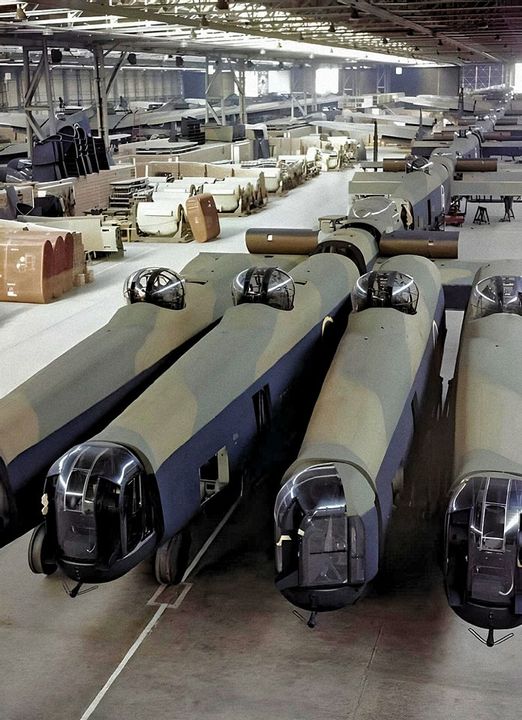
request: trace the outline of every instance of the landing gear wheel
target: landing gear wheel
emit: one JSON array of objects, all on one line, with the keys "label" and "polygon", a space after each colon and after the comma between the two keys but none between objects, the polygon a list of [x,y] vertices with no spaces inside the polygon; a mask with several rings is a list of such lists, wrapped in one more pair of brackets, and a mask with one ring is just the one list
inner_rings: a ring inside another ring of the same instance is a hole
[{"label": "landing gear wheel", "polygon": [[52,575],[57,569],[57,565],[52,556],[49,550],[47,535],[46,523],[42,522],[33,532],[30,541],[28,551],[28,560],[31,571],[36,574]]},{"label": "landing gear wheel", "polygon": [[189,544],[189,538],[186,532],[181,531],[158,548],[156,552],[154,569],[156,580],[161,584],[170,585],[179,583],[185,571],[187,564]]}]

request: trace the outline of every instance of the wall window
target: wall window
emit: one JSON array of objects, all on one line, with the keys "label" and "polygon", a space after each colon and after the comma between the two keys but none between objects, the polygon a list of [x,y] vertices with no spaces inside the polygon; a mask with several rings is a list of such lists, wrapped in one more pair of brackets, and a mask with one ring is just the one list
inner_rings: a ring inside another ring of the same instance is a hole
[{"label": "wall window", "polygon": [[330,67],[322,67],[317,69],[316,74],[316,92],[321,95],[336,94],[339,92],[339,69]]}]

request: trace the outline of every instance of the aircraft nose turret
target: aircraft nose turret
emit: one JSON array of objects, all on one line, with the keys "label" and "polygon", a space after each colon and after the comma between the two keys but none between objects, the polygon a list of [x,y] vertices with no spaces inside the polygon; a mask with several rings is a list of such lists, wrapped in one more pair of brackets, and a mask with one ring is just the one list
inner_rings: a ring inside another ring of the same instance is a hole
[{"label": "aircraft nose turret", "polygon": [[522,509],[522,479],[511,477],[503,473],[486,473],[463,479],[453,492],[446,516],[445,571],[446,591],[450,606],[463,619],[479,627],[498,629],[515,627],[522,622],[522,600],[521,535],[520,520]]},{"label": "aircraft nose turret", "polygon": [[293,473],[280,490],[275,506],[276,540],[277,587],[289,601],[300,607],[314,611],[338,609],[357,600],[366,584],[377,573],[379,538],[374,492],[365,476],[357,469],[346,463],[319,463],[304,467]]},{"label": "aircraft nose turret", "polygon": [[[73,448],[52,466],[45,484],[45,540],[39,543],[33,542],[29,558],[31,568],[36,572],[42,572],[48,558],[41,556],[43,551],[52,554],[53,559],[69,577],[79,582],[104,581],[118,577],[141,560],[145,551],[156,541],[153,492],[151,480],[137,456],[129,449],[117,443],[89,441]],[[39,527],[35,533],[44,533]]]}]

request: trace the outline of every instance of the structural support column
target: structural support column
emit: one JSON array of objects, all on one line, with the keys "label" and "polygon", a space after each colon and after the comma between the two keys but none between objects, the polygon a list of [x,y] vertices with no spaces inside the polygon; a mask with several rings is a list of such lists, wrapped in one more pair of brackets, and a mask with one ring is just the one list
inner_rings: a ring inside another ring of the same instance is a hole
[{"label": "structural support column", "polygon": [[311,96],[312,107],[311,108],[311,112],[317,112],[318,107],[317,102],[316,76],[316,66],[312,64],[309,71],[309,89]]},{"label": "structural support column", "polygon": [[[29,154],[31,158],[34,138],[41,140],[45,137],[56,133],[56,118],[54,110],[52,87],[48,57],[48,50],[46,40],[42,38],[41,46],[32,52],[40,52],[40,60],[34,69],[30,63],[29,48],[23,48],[23,92],[24,98],[23,105],[26,117],[27,135]],[[46,104],[36,105],[34,101],[37,90],[43,78],[46,90]],[[46,112],[48,116],[48,122],[45,133],[34,114],[36,111]]]},{"label": "structural support column", "polygon": [[[205,91],[206,109],[206,121],[208,122],[212,117],[218,125],[226,125],[226,117],[223,93],[222,70],[222,64],[215,65],[213,75],[208,79],[210,75],[208,71],[209,67],[208,58],[206,64],[206,87]],[[221,116],[220,118],[214,106],[217,101],[220,105]],[[217,90],[218,94],[214,96],[210,94],[211,89]]]},{"label": "structural support column", "polygon": [[[105,76],[104,56],[103,49],[98,46],[93,49],[94,72],[96,105],[97,114],[98,130],[99,135],[103,140],[106,147],[109,143],[108,110],[107,107],[107,88]],[[113,78],[111,75],[110,84],[114,81],[115,73]]]},{"label": "structural support column", "polygon": [[23,106],[26,117],[26,127],[28,150],[28,156],[32,158],[32,150],[35,132],[31,116],[30,118],[29,99],[29,89],[31,80],[29,58],[29,50],[25,47],[23,50],[23,76],[22,80],[23,96]]},{"label": "structural support column", "polygon": [[245,92],[245,67],[243,61],[236,71],[231,67],[231,71],[235,86],[237,90],[239,99],[239,119],[240,123],[245,124],[247,123],[246,101]]},{"label": "structural support column", "polygon": [[46,90],[47,102],[49,114],[48,126],[49,128],[49,135],[55,134],[57,126],[56,122],[56,118],[54,110],[54,101],[48,54],[47,40],[42,36],[42,50],[43,72]]},{"label": "structural support column", "polygon": [[209,61],[207,57],[205,57],[205,80],[204,78],[205,86],[205,124],[209,124],[210,114],[209,106],[207,100],[207,90],[209,86]]},{"label": "structural support column", "polygon": [[515,83],[515,64],[511,63],[505,65],[505,83],[510,86],[514,87]]},{"label": "structural support column", "polygon": [[376,93],[390,93],[390,67],[387,65],[378,65],[377,68],[377,74]]}]

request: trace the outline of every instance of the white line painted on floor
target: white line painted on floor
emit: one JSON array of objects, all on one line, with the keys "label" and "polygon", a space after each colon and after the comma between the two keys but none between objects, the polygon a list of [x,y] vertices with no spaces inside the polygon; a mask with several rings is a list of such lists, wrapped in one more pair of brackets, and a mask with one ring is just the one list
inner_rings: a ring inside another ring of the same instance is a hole
[{"label": "white line painted on floor", "polygon": [[174,603],[168,606],[174,609],[178,609],[181,605],[186,596],[192,587],[192,583],[186,583],[185,587],[184,588],[177,599],[176,599]]},{"label": "white line painted on floor", "polygon": [[175,598],[174,602],[161,602],[161,596],[163,593],[169,586],[164,584],[160,584],[152,597],[145,603],[150,606],[157,606],[166,604],[169,609],[178,609],[181,605],[186,596],[192,587],[192,583],[181,583],[173,587],[177,588],[181,588],[179,596]]},{"label": "white line painted on floor", "polygon": [[167,586],[164,584],[160,584],[157,589],[152,596],[147,602],[146,604],[149,605],[155,605],[159,604],[156,601],[158,597],[163,591]]},{"label": "white line painted on floor", "polygon": [[128,651],[108,680],[81,717],[80,720],[87,720],[92,715],[110,688],[114,683],[135,653],[146,638],[152,631],[167,608],[168,604],[162,604],[144,629]]}]

